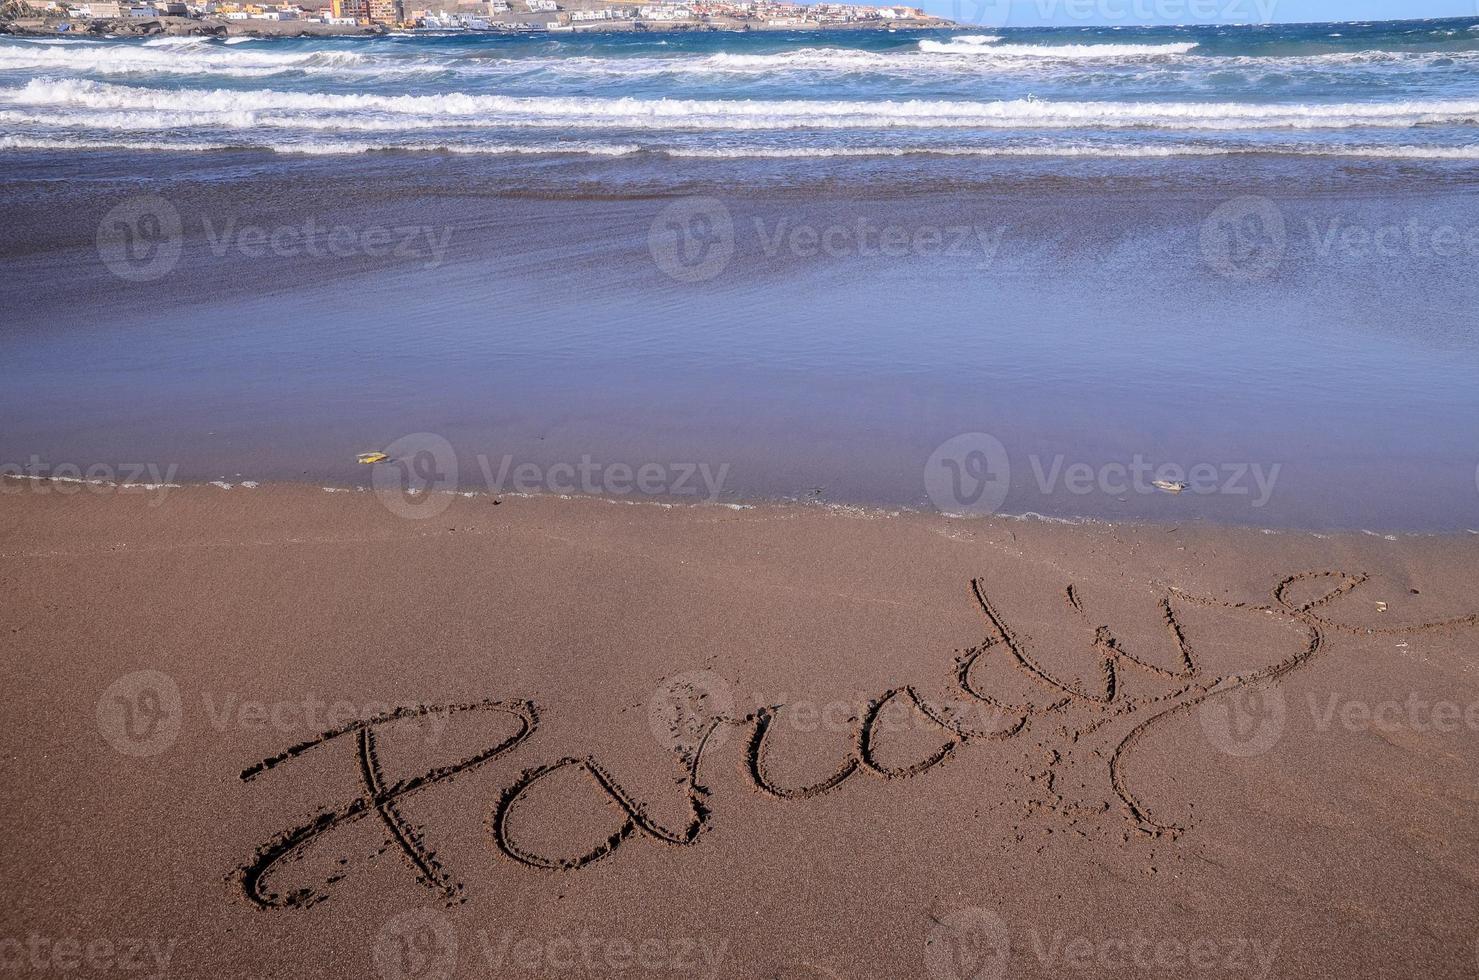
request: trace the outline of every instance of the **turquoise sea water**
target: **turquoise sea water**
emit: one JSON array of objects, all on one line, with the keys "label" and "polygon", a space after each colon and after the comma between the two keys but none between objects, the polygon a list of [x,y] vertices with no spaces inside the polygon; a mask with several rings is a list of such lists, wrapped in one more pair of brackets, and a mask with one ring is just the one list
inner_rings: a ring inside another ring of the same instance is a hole
[{"label": "turquoise sea water", "polygon": [[141,148],[262,147],[320,153],[353,153],[378,148],[435,148],[493,154],[669,155],[681,159],[917,154],[1131,157],[1264,151],[1475,160],[1479,98],[1479,19],[1404,23],[1192,28],[993,29],[894,33],[878,31],[667,33],[514,36],[410,33],[371,39],[0,39],[0,146],[60,149],[100,145]]}]

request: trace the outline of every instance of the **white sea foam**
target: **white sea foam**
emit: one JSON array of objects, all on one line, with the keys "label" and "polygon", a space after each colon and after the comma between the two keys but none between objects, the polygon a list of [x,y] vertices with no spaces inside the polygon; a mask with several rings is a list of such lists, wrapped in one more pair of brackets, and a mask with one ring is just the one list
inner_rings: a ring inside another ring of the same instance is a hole
[{"label": "white sea foam", "polygon": [[36,79],[19,88],[0,90],[0,105],[46,108],[60,113],[70,109],[156,112],[158,122],[171,126],[224,125],[277,113],[285,125],[294,117],[311,129],[315,118],[332,117],[332,129],[379,131],[437,127],[478,128],[621,129],[639,131],[906,129],[1155,129],[1175,131],[1319,130],[1472,125],[1479,119],[1479,100],[1462,99],[1324,104],[1289,103],[1097,102],[1028,99],[986,102],[931,100],[888,101],[796,100],[719,100],[493,96],[451,92],[434,95],[337,94],[259,90],[180,91],[75,80]]},{"label": "white sea foam", "polygon": [[143,42],[142,46],[148,48],[154,47],[177,48],[183,48],[212,43],[210,38],[199,36],[186,36],[180,37],[166,36],[149,39]]},{"label": "white sea foam", "polygon": [[1136,58],[1165,56],[1185,54],[1198,47],[1197,42],[1185,42],[1150,44],[1076,44],[1054,45],[988,44],[977,41],[967,42],[967,38],[955,38],[948,41],[922,40],[918,42],[919,50],[928,53],[951,54],[971,54],[994,58],[1041,58],[1062,60]]},{"label": "white sea foam", "polygon": [[924,39],[909,47],[882,51],[843,47],[810,47],[766,53],[702,53],[683,51],[651,56],[537,55],[504,56],[501,49],[474,48],[433,53],[396,47],[364,45],[361,50],[282,50],[271,40],[239,48],[254,39],[160,38],[141,43],[106,43],[93,40],[0,40],[0,70],[100,76],[194,75],[252,79],[288,75],[374,79],[450,74],[487,82],[497,78],[604,79],[723,76],[773,78],[782,73],[806,75],[867,74],[905,78],[1044,74],[1047,78],[1071,82],[1079,73],[1103,71],[1107,67],[1155,74],[1172,67],[1198,71],[1281,72],[1328,72],[1331,68],[1391,65],[1422,70],[1443,59],[1471,62],[1479,59],[1479,51],[1406,51],[1374,50],[1286,56],[1209,56],[1196,53],[1196,43],[1031,45],[1002,43],[993,35],[970,35],[943,41]]},{"label": "white sea foam", "polygon": [[400,74],[422,74],[445,70],[445,66],[420,60],[388,59],[350,51],[277,52],[260,47],[253,49],[228,48],[205,38],[157,38],[138,45],[82,41],[50,46],[0,44],[0,71],[21,71],[115,75],[223,75],[232,77],[257,78],[292,72],[314,75]]},{"label": "white sea foam", "polygon": [[102,138],[0,136],[0,149],[37,150],[98,150],[121,151],[204,152],[255,150],[284,154],[339,156],[378,152],[439,152],[463,155],[528,156],[576,155],[585,156],[616,157],[642,152],[643,148],[634,144],[606,144],[582,141],[539,144],[502,144],[452,145],[431,143],[357,142],[348,141],[318,142],[307,140],[284,142],[245,139],[233,142]]},{"label": "white sea foam", "polygon": [[646,147],[636,144],[608,144],[582,141],[536,144],[466,144],[334,141],[330,142],[249,140],[235,142],[100,138],[0,136],[0,149],[192,152],[256,150],[284,154],[321,155],[355,155],[373,152],[446,153],[458,155],[521,156],[571,155],[616,157],[648,152],[673,158],[719,160],[865,158],[933,156],[938,157],[1139,159],[1260,154],[1426,160],[1479,160],[1479,145],[1464,147],[1389,146],[1385,147],[1329,147],[1313,145],[1276,145],[1260,147],[1235,147],[1192,144],[1150,146],[1135,144],[1063,144],[971,146],[782,147],[742,146],[719,148]]},{"label": "white sea foam", "polygon": [[661,150],[665,155],[681,158],[719,159],[767,158],[781,159],[798,158],[934,156],[997,157],[1074,157],[1108,159],[1195,157],[1261,154],[1277,154],[1307,156],[1343,156],[1396,159],[1479,160],[1479,145],[1463,147],[1428,147],[1410,146],[1368,147],[1283,146],[1239,147],[1192,144],[1147,145],[1139,144],[1042,144],[1021,146],[801,147],[676,148]]}]

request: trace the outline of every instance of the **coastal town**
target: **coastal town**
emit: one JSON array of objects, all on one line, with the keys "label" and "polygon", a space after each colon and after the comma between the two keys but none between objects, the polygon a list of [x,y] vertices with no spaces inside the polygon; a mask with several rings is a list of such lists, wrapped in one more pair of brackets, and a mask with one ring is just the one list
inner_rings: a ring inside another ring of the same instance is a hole
[{"label": "coastal town", "polygon": [[908,6],[870,6],[831,2],[806,5],[768,0],[694,0],[690,2],[633,3],[620,0],[305,0],[299,3],[261,4],[204,0],[49,0],[41,4],[11,1],[0,29],[23,34],[195,35],[305,35],[382,33],[401,30],[576,33],[594,31],[889,29],[951,26],[949,22]]}]

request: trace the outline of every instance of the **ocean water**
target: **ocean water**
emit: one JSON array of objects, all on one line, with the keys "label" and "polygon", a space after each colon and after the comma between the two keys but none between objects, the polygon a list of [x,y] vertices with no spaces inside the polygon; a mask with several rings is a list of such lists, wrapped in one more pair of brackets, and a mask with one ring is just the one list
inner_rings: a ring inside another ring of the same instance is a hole
[{"label": "ocean water", "polygon": [[490,154],[617,156],[651,153],[680,159],[940,155],[1104,158],[1268,153],[1472,161],[1479,157],[1479,19],[1404,23],[1165,29],[1099,28],[968,31],[593,34],[529,36],[410,33],[372,39],[0,39],[0,147],[190,149],[257,147],[296,153],[352,153],[388,149]]},{"label": "ocean water", "polygon": [[[304,480],[345,487],[372,480],[353,455],[428,433],[453,448],[457,486],[490,490],[504,461],[551,475],[584,461],[724,476],[716,500],[788,499],[973,513],[991,480],[999,512],[1175,523],[1200,520],[1260,527],[1479,531],[1479,21],[1209,29],[523,36],[411,35],[349,40],[0,40],[0,465],[119,472],[141,463],[190,481]],[[1205,477],[1180,495],[1123,483],[1137,464]]]}]

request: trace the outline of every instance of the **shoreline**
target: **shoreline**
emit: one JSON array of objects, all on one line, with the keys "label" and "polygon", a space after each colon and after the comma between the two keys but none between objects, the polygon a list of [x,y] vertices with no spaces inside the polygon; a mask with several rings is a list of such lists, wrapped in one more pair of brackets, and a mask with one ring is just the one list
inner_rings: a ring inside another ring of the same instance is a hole
[{"label": "shoreline", "polygon": [[[858,179],[815,183],[798,163],[686,166],[676,187],[671,164],[637,161],[489,164],[480,158],[316,160],[283,165],[247,154],[11,157],[12,236],[3,263],[12,287],[12,363],[26,374],[0,396],[0,464],[153,462],[190,482],[249,479],[347,486],[368,479],[353,457],[416,433],[436,433],[457,451],[463,489],[522,488],[497,476],[503,457],[547,475],[591,457],[602,464],[659,464],[691,493],[701,463],[735,500],[822,499],[885,508],[972,509],[937,505],[924,475],[937,450],[966,433],[998,439],[1011,463],[1002,511],[1166,524],[1199,518],[1225,526],[1461,532],[1478,526],[1472,378],[1463,371],[1473,332],[1459,314],[1475,287],[1465,258],[1350,256],[1323,248],[1326,228],[1459,224],[1475,212],[1472,177],[1383,166],[1257,160],[1235,170],[1200,162],[1109,169],[1053,180],[1017,167],[997,175],[934,164],[902,172],[852,165]],[[1264,195],[1281,208],[1288,234],[1279,273],[1244,287],[1209,262],[1197,232],[1209,214],[1236,195]],[[96,244],[104,216],[143,187],[180,214],[179,251],[167,273],[140,283],[119,278]],[[732,255],[710,280],[689,283],[665,272],[651,230],[685,194],[716,199],[735,229]],[[1142,493],[1123,478],[1142,458],[1150,467],[1215,468],[1220,493]],[[936,248],[881,254],[881,228],[936,232]],[[839,228],[856,247],[830,256],[791,232]],[[1001,232],[996,252],[947,247],[967,225]],[[191,367],[234,352],[209,394],[187,381]],[[1154,260],[1166,286],[1147,303],[1133,274]],[[50,410],[59,372],[72,381],[66,415]],[[1423,286],[1451,267],[1447,296]],[[653,317],[654,306],[703,313]],[[70,351],[94,344],[81,368]]]},{"label": "shoreline", "polygon": [[[1223,524],[1196,515],[1180,520],[1107,519],[1090,515],[1059,515],[1036,512],[952,513],[920,507],[804,497],[709,499],[655,495],[618,495],[607,493],[470,489],[393,490],[370,484],[328,485],[312,481],[258,480],[238,475],[229,480],[174,482],[126,482],[66,477],[20,476],[0,471],[0,500],[9,497],[86,494],[135,496],[154,495],[154,507],[176,492],[259,493],[271,497],[363,495],[424,506],[426,501],[451,503],[461,500],[501,505],[506,501],[556,502],[649,508],[658,510],[756,512],[759,517],[816,514],[870,521],[941,522],[975,529],[1010,522],[1070,528],[1080,527],[1139,532],[1173,533],[1184,528],[1217,533],[1272,535],[1317,540],[1462,540],[1479,534],[1479,527],[1439,530],[1351,527],[1263,527],[1255,523]],[[442,511],[433,505],[435,512],[411,520],[434,520]],[[396,514],[400,505],[391,502],[386,508]]]}]

